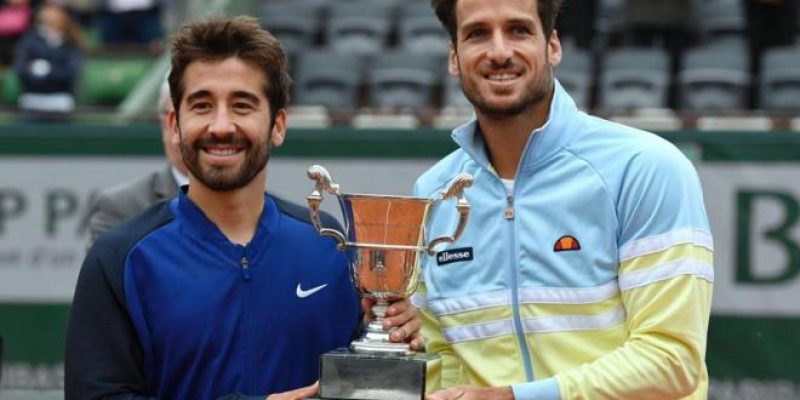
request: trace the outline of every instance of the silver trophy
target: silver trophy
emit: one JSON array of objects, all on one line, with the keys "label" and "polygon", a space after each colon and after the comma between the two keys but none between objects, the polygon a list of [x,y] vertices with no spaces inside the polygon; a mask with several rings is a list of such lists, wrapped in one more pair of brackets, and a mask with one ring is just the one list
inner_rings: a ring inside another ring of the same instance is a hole
[{"label": "silver trophy", "polygon": [[[472,184],[472,176],[466,173],[456,176],[436,200],[403,196],[355,194],[343,194],[324,167],[315,164],[308,171],[309,178],[315,182],[315,188],[308,198],[312,223],[320,234],[335,239],[340,250],[348,252],[353,283],[362,296],[376,299],[372,311],[375,316],[362,337],[352,342],[349,349],[340,349],[323,355],[321,360],[320,397],[330,399],[411,400],[424,398],[426,369],[436,368],[438,357],[413,352],[406,343],[390,343],[389,332],[383,329],[383,322],[390,300],[409,297],[416,290],[422,253],[434,254],[434,247],[443,243],[454,243],[461,235],[467,223],[470,207],[463,195],[464,190]],[[437,237],[426,244],[425,227],[431,208],[437,201],[455,197],[459,220],[452,236]],[[320,218],[320,208],[325,192],[336,196],[341,207],[346,234],[334,229],[323,227]]]}]

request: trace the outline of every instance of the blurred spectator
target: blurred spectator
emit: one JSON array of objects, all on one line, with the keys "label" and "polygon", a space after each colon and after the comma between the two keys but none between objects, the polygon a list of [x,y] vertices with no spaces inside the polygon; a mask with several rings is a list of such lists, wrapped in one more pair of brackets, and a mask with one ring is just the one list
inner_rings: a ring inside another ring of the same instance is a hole
[{"label": "blurred spectator", "polygon": [[39,120],[64,120],[74,111],[75,105],[74,97],[76,85],[80,72],[82,39],[80,31],[65,9],[53,4],[45,4],[39,11],[37,17],[37,25],[21,38],[16,47],[14,58],[14,67],[21,81],[21,94],[19,100],[19,107],[24,119]]},{"label": "blurred spectator", "polygon": [[13,59],[13,50],[16,42],[28,29],[30,25],[31,13],[31,6],[28,0],[0,0],[0,70],[3,66],[10,65]]},{"label": "blurred spectator", "polygon": [[146,45],[151,51],[156,52],[160,51],[162,47],[161,40],[164,34],[161,19],[162,0],[99,0],[99,12],[97,20],[103,43],[107,45],[132,44]]},{"label": "blurred spectator", "polygon": [[171,99],[169,87],[165,80],[161,88],[158,103],[159,118],[163,144],[168,163],[165,168],[132,181],[121,183],[117,185],[103,190],[93,199],[89,209],[89,219],[90,241],[94,242],[100,234],[143,211],[152,205],[162,200],[174,198],[178,193],[179,187],[188,184],[188,171],[181,156],[179,144],[172,141],[172,135],[166,117],[168,113],[174,109]]}]

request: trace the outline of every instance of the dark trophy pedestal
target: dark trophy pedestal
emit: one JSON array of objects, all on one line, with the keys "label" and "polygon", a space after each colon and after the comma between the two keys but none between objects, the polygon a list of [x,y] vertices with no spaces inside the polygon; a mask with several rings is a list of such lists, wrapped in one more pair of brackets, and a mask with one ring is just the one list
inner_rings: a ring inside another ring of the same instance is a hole
[{"label": "dark trophy pedestal", "polygon": [[441,361],[438,356],[422,353],[407,355],[378,355],[358,353],[347,349],[338,349],[321,356],[320,399],[331,400],[423,400],[425,395],[426,375],[428,368],[439,370]]}]

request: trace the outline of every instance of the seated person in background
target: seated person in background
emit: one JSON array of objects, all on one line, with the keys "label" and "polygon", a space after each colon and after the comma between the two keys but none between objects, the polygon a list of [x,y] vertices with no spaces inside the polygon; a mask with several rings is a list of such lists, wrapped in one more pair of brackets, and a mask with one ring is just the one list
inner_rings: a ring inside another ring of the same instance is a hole
[{"label": "seated person in background", "polygon": [[31,14],[31,8],[28,0],[0,0],[0,70],[11,64],[13,51],[15,44],[29,27]]},{"label": "seated person in background", "polygon": [[100,234],[135,215],[159,201],[175,197],[178,193],[179,186],[188,184],[187,169],[181,157],[180,150],[177,144],[171,141],[171,133],[166,122],[166,115],[173,110],[170,95],[169,87],[165,81],[161,89],[158,103],[160,127],[165,154],[169,163],[162,169],[132,181],[124,182],[101,191],[93,200],[89,212],[89,221],[90,239],[93,243]]},{"label": "seated person in background", "polygon": [[144,45],[154,52],[162,51],[163,28],[161,22],[161,12],[163,0],[99,0],[98,4],[100,8],[99,13],[96,18],[97,26],[101,33],[103,43],[107,45]]},{"label": "seated person in background", "polygon": [[37,25],[20,40],[15,50],[14,67],[20,78],[22,89],[18,104],[24,118],[32,120],[63,119],[69,117],[75,108],[74,95],[77,81],[80,73],[82,40],[79,29],[64,8],[48,3],[42,7],[37,16]]}]

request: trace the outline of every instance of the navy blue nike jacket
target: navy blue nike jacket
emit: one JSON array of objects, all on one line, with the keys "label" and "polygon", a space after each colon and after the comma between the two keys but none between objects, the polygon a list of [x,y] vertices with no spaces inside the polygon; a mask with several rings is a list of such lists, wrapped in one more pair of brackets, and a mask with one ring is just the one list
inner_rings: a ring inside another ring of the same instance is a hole
[{"label": "navy blue nike jacket", "polygon": [[266,205],[252,241],[245,246],[232,244],[184,193],[175,199],[160,203],[97,239],[83,263],[77,285],[68,328],[65,368],[65,394],[67,399],[125,398],[193,399],[240,398],[265,395],[308,385],[317,380],[319,355],[334,348],[347,346],[359,323],[359,300],[348,275],[347,257],[336,249],[334,240],[319,236],[310,223],[307,209],[266,195]]}]

